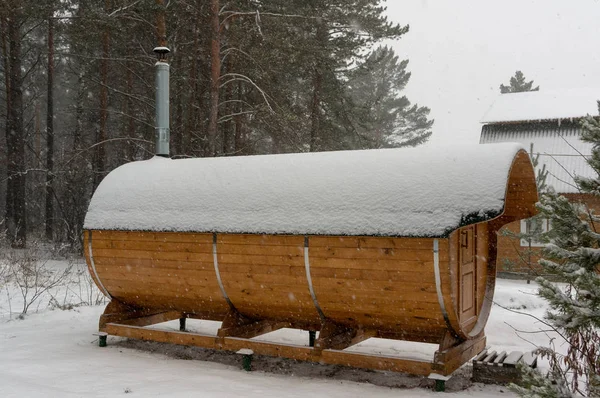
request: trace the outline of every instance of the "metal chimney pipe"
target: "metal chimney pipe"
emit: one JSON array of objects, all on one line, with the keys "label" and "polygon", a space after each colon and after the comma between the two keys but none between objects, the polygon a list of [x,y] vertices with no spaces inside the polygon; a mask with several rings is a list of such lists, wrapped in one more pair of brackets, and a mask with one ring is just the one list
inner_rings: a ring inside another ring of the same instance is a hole
[{"label": "metal chimney pipe", "polygon": [[170,106],[169,93],[170,66],[166,61],[166,55],[171,51],[166,47],[157,47],[153,50],[158,56],[158,60],[155,65],[155,87],[156,91],[155,96],[155,121],[156,125],[155,130],[156,156],[170,157],[169,141],[170,143],[170,119],[169,110]]}]

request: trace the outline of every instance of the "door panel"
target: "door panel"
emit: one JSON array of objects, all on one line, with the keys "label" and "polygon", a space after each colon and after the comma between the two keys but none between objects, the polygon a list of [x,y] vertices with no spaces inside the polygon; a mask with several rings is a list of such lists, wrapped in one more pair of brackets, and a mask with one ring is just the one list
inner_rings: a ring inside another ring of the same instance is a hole
[{"label": "door panel", "polygon": [[475,226],[470,226],[462,229],[460,233],[459,262],[459,299],[459,319],[461,324],[467,322],[472,318],[476,316],[476,267]]}]

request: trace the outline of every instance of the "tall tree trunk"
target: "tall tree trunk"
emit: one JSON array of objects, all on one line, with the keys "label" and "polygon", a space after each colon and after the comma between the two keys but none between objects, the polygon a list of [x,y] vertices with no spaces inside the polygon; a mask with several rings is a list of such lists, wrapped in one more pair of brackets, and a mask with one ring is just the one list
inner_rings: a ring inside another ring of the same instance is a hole
[{"label": "tall tree trunk", "polygon": [[210,96],[207,155],[212,156],[216,156],[216,143],[218,122],[219,90],[221,65],[220,50],[220,29],[219,6],[219,0],[211,0],[211,69]]},{"label": "tall tree trunk", "polygon": [[236,154],[241,155],[248,155],[249,153],[247,146],[246,134],[248,129],[247,125],[248,117],[242,114],[244,110],[243,100],[244,96],[244,87],[240,79],[237,83],[237,91],[236,89],[237,98],[236,107],[235,107],[237,115],[235,115],[235,146],[234,150]]},{"label": "tall tree trunk", "polygon": [[54,175],[53,171],[54,165],[54,125],[53,121],[54,117],[53,85],[54,77],[54,5],[50,1],[50,8],[48,18],[48,54],[47,77],[47,141],[46,164],[46,187],[45,220],[45,231],[46,239],[50,241],[53,239],[53,227],[54,219],[53,215],[54,209],[54,200],[53,183]]},{"label": "tall tree trunk", "polygon": [[[6,13],[9,10],[2,10],[0,13],[0,45],[2,50],[3,62],[4,66],[6,109],[5,107],[5,112],[6,119],[11,112],[10,91],[10,64],[8,44],[8,21]],[[9,179],[5,178],[6,183],[7,185],[3,216],[3,222],[0,231],[4,231],[8,223],[9,217],[13,217],[9,213],[13,209],[8,207],[8,202],[12,203],[12,199],[10,199],[11,189],[9,189],[10,183]],[[8,146],[8,123],[5,123],[4,137]],[[1,150],[6,151],[6,157],[8,157],[6,146]]]},{"label": "tall tree trunk", "polygon": [[[135,124],[132,116],[134,113],[134,107],[132,95],[134,90],[133,75],[132,69],[135,67],[129,60],[126,64],[126,79],[127,91],[130,95],[125,100],[123,127],[124,136],[128,138],[135,138]],[[132,161],[135,159],[136,149],[136,145],[134,145],[128,140],[127,145],[123,145],[121,153],[122,157],[128,161]]]},{"label": "tall tree trunk", "polygon": [[85,80],[84,76],[84,72],[81,71],[78,76],[77,87],[77,94],[75,108],[75,128],[73,136],[73,144],[72,148],[74,154],[81,149],[81,145],[83,130],[84,101],[86,90]]},{"label": "tall tree trunk", "polygon": [[197,55],[199,50],[200,36],[199,30],[200,18],[200,7],[198,4],[193,29],[194,37],[192,51],[192,59],[190,60],[189,73],[189,80],[191,88],[190,94],[188,102],[186,126],[182,132],[182,154],[190,155],[192,152],[192,135],[195,133],[197,125],[198,115],[197,107],[201,106],[201,99],[198,93],[199,89],[198,76],[198,66],[199,58]]},{"label": "tall tree trunk", "polygon": [[[227,85],[225,90],[224,101],[226,102],[225,111],[225,116],[230,119],[224,123],[223,130],[223,138],[222,147],[224,155],[232,155],[234,151],[234,135],[235,123],[233,115],[235,112],[236,107],[233,102],[234,96],[234,89],[235,85],[232,83]],[[234,66],[234,55],[231,53],[227,59],[225,73],[233,72]]]},{"label": "tall tree trunk", "polygon": [[76,155],[81,152],[82,145],[84,108],[84,99],[88,90],[85,81],[85,73],[81,69],[78,76],[75,104],[75,127],[73,133],[73,139],[71,151],[71,156],[77,157],[73,162],[67,175],[67,189],[69,193],[67,200],[68,205],[66,207],[65,218],[67,221],[67,237],[74,247],[81,247],[82,241],[81,229],[83,224],[87,204],[89,179],[87,176],[88,159]]},{"label": "tall tree trunk", "polygon": [[36,99],[35,103],[34,114],[35,118],[34,129],[34,135],[35,139],[34,144],[34,165],[39,168],[43,167],[42,141],[41,138],[42,133],[41,130],[42,127],[41,122],[41,107],[40,103]]},{"label": "tall tree trunk", "polygon": [[25,247],[27,234],[26,223],[26,208],[25,187],[26,183],[25,152],[23,113],[22,82],[21,35],[20,27],[22,23],[21,10],[21,4],[13,4],[9,13],[7,30],[10,64],[8,72],[10,80],[9,85],[9,96],[10,108],[7,117],[7,170],[8,174],[7,199],[7,220],[9,237],[14,247]]},{"label": "tall tree trunk", "polygon": [[[110,28],[107,22],[102,34],[102,57],[100,61],[100,92],[99,126],[96,139],[96,145],[93,185],[94,189],[98,186],[104,176],[105,170],[106,157],[105,142],[107,138],[108,102],[108,75],[109,61],[110,39]],[[105,0],[105,11],[108,16],[111,5],[111,0]]]},{"label": "tall tree trunk", "polygon": [[313,81],[313,92],[311,108],[311,125],[310,136],[309,151],[312,152],[317,151],[319,147],[319,143],[320,123],[321,119],[320,110],[322,86],[322,75],[319,66],[316,66],[314,70]]},{"label": "tall tree trunk", "polygon": [[237,113],[234,117],[235,131],[234,146],[234,150],[236,154],[240,155],[244,155],[246,153],[243,149],[245,143],[243,131],[243,118],[242,111],[243,113],[242,96],[243,98],[242,91],[243,89],[241,81],[238,81],[236,93],[237,95],[237,99],[235,108]]},{"label": "tall tree trunk", "polygon": [[183,119],[183,104],[184,100],[183,96],[184,88],[184,80],[181,74],[183,70],[184,61],[182,56],[175,56],[173,59],[174,72],[178,74],[178,78],[175,86],[176,88],[176,92],[173,99],[176,101],[175,106],[175,114],[174,127],[172,131],[173,143],[173,155],[182,155],[182,142],[183,144],[182,135],[184,134]]},{"label": "tall tree trunk", "polygon": [[[314,67],[313,76],[313,92],[311,108],[311,127],[310,134],[309,151],[312,152],[317,151],[321,149],[320,141],[321,129],[321,96],[323,88],[323,61],[321,58],[322,54],[317,54]],[[318,43],[324,43],[326,40],[326,29],[322,21],[318,21],[317,24],[316,38]]]}]

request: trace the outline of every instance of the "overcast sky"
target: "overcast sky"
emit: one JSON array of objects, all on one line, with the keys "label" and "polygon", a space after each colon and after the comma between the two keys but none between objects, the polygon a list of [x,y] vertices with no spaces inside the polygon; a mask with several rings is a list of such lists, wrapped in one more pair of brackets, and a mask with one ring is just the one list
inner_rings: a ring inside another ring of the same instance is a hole
[{"label": "overcast sky", "polygon": [[501,83],[507,84],[516,70],[520,70],[542,90],[556,90],[591,87],[600,88],[600,0],[387,0],[388,12],[393,21],[410,25],[410,32],[393,45],[400,58],[407,58],[412,76],[405,93],[411,102],[430,107],[435,120],[433,142],[463,141],[478,142],[481,126],[479,122],[496,97]]}]

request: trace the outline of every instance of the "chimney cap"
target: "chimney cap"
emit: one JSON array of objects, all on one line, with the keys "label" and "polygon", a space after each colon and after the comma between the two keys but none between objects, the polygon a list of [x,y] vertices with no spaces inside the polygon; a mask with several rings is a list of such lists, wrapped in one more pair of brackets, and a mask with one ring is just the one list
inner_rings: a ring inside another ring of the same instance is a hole
[{"label": "chimney cap", "polygon": [[170,49],[168,47],[160,46],[159,47],[155,47],[153,50],[153,52],[159,55],[162,55],[170,53]]}]

